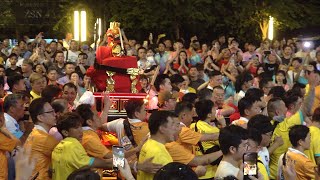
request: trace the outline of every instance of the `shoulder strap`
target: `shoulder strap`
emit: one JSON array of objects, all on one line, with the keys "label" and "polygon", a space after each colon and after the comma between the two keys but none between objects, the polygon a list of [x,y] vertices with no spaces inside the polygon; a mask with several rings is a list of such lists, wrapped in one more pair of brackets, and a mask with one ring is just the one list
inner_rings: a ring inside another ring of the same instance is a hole
[{"label": "shoulder strap", "polygon": [[[201,154],[205,154],[204,148],[203,147],[201,141],[197,141],[199,142],[197,143],[199,147],[201,152],[203,153]],[[198,132],[197,123],[196,121],[195,126],[195,131]]]},{"label": "shoulder strap", "polygon": [[134,139],[134,138],[130,125],[131,127],[131,125],[128,120],[129,119],[125,119],[123,122],[124,128],[124,130],[126,134],[133,146],[136,146],[137,145]]}]

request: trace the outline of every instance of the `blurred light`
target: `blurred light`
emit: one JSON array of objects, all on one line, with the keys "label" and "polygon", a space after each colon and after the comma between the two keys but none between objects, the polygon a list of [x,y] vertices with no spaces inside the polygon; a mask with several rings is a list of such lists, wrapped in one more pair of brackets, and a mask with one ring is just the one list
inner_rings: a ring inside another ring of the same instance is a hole
[{"label": "blurred light", "polygon": [[268,38],[269,40],[273,40],[274,32],[274,18],[270,16],[269,15],[269,19],[268,34]]},{"label": "blurred light", "polygon": [[81,11],[81,42],[86,41],[86,34],[87,34],[86,30],[87,26],[86,15],[86,11]]},{"label": "blurred light", "polygon": [[99,23],[98,30],[98,39],[100,39],[102,31],[102,22],[101,18],[98,18],[98,25]]},{"label": "blurred light", "polygon": [[80,22],[79,11],[74,11],[74,40],[79,41],[80,39],[80,33],[79,24]]},{"label": "blurred light", "polygon": [[303,43],[303,46],[306,48],[310,48],[312,44],[311,43],[310,41],[307,41]]}]

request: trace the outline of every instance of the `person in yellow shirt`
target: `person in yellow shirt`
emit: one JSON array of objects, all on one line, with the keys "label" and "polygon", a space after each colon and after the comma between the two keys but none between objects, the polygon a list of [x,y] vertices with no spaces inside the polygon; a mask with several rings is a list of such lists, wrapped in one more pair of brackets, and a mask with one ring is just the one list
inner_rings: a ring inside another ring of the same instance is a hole
[{"label": "person in yellow shirt", "polygon": [[266,170],[268,174],[266,175],[270,175],[270,171],[269,166],[270,159],[269,149],[274,148],[276,148],[282,145],[283,141],[281,137],[276,138],[275,143],[273,143],[273,146],[269,146],[271,142],[271,138],[273,131],[274,127],[271,123],[271,118],[267,116],[259,114],[259,115],[254,116],[249,120],[248,125],[248,130],[253,129],[258,130],[258,131],[261,135],[262,139],[259,145],[259,147],[258,156],[265,167]]},{"label": "person in yellow shirt", "polygon": [[32,101],[29,108],[30,115],[32,120],[34,124],[34,128],[28,137],[24,145],[24,148],[31,148],[31,158],[37,159],[36,160],[35,168],[32,174],[33,178],[38,172],[39,174],[37,179],[50,179],[49,173],[49,169],[51,165],[51,154],[53,150],[58,143],[58,142],[53,136],[49,135],[49,131],[56,123],[55,112],[51,105],[43,98],[39,98]]},{"label": "person in yellow shirt", "polygon": [[8,161],[6,156],[6,152],[11,152],[16,147],[20,144],[20,141],[5,128],[4,123],[4,114],[2,110],[2,106],[0,106],[0,162],[1,166],[0,171],[0,179],[7,180],[8,178]]},{"label": "person in yellow shirt", "polygon": [[[252,128],[248,128],[248,148],[247,152],[252,152],[259,153],[261,146],[260,145],[262,141],[262,136],[258,129]],[[257,163],[258,167],[258,171],[260,172],[263,177],[264,180],[269,180],[269,177],[268,172],[265,166],[262,161],[261,157],[258,155]]]},{"label": "person in yellow shirt", "polygon": [[[175,114],[171,112],[167,111],[156,111],[151,114],[148,124],[151,136],[142,147],[140,153],[138,163],[144,162],[147,158],[153,158],[152,162],[163,165],[163,166],[171,162],[173,162],[172,158],[166,149],[165,144],[173,141],[177,138],[179,130],[179,121],[175,118]],[[137,176],[137,180],[152,180],[155,174],[150,173],[142,172],[144,171],[139,170]]]},{"label": "person in yellow shirt", "polygon": [[101,120],[98,116],[97,113],[92,111],[91,109],[91,105],[87,104],[81,104],[76,108],[76,112],[84,119],[82,126],[83,131],[82,144],[82,145],[88,154],[89,156],[98,158],[103,159],[113,158],[112,157],[112,152],[105,147],[101,142],[100,138],[96,131],[97,129],[101,128],[102,122],[101,124]]},{"label": "person in yellow shirt", "polygon": [[90,168],[107,168],[112,169],[112,159],[105,160],[97,158],[89,157],[80,142],[82,141],[83,133],[82,126],[83,120],[81,116],[76,113],[68,112],[61,116],[57,124],[57,128],[59,132],[63,135],[64,139],[55,147],[52,153],[52,165],[53,173],[52,180],[59,180],[66,179],[70,174],[76,170],[87,167]]},{"label": "person in yellow shirt", "polygon": [[[196,112],[198,115],[199,120],[195,123],[190,124],[190,128],[197,132],[202,133],[219,133],[220,129],[219,131],[218,125],[220,127],[225,127],[226,125],[225,119],[220,115],[216,116],[216,112],[217,108],[211,100],[204,100],[200,101],[195,104]],[[205,154],[213,148],[218,148],[214,151],[212,152],[218,151],[219,144],[220,143],[216,140],[214,141],[210,140],[212,141],[203,141],[199,143],[198,142],[196,147],[195,145],[196,151],[195,155],[203,155]],[[213,163],[213,165],[207,165],[206,167],[207,171],[205,175],[198,178],[200,179],[204,179],[213,178],[215,175],[216,168],[219,161]]]},{"label": "person in yellow shirt", "polygon": [[213,133],[203,134],[195,131],[189,128],[192,121],[193,106],[191,103],[183,102],[179,102],[176,106],[175,111],[180,121],[181,130],[179,136],[177,140],[166,144],[166,148],[170,154],[174,162],[179,162],[193,167],[197,166],[195,171],[198,175],[202,176],[205,174],[201,174],[201,169],[206,167],[202,165],[208,165],[216,160],[221,156],[222,156],[222,152],[220,151],[203,155],[195,156],[195,153],[193,151],[193,146],[196,146],[198,142],[202,141],[217,140],[219,135],[218,133]]},{"label": "person in yellow shirt", "polygon": [[215,178],[224,178],[228,176],[231,176],[238,177],[239,171],[241,171],[239,162],[240,163],[241,161],[244,153],[247,152],[249,146],[248,143],[248,131],[240,126],[232,125],[231,125],[221,129],[219,137],[219,142],[221,150],[223,154],[223,158],[218,167],[215,174]]},{"label": "person in yellow shirt", "polygon": [[320,134],[320,107],[319,107],[314,110],[312,118],[312,121],[309,127],[310,133],[311,138],[310,149],[306,151],[307,156],[308,154],[309,159],[311,159],[313,163],[319,165],[320,163],[320,138],[319,140]]},{"label": "person in yellow shirt", "polygon": [[296,99],[295,103],[291,101],[290,106],[296,106],[290,109],[296,109],[296,112],[292,113],[294,114],[288,118],[284,118],[287,111],[287,108],[284,102],[280,99],[273,99],[269,100],[268,105],[268,114],[272,119],[277,121],[275,129],[273,133],[271,147],[275,143],[275,139],[280,136],[282,137],[284,144],[273,150],[273,152],[269,151],[271,156],[270,157],[270,179],[275,179],[277,175],[278,165],[278,160],[280,156],[286,152],[291,145],[289,138],[289,129],[295,125],[299,125],[304,124],[307,116],[311,115],[311,112],[314,98],[315,90],[314,92],[315,87],[318,83],[320,78],[318,72],[311,72],[305,74],[308,79],[310,89],[306,97],[305,96],[303,101],[302,98],[293,93],[285,98],[288,99]]},{"label": "person in yellow shirt", "polygon": [[289,134],[289,138],[292,145],[292,147],[288,149],[287,153],[286,154],[286,158],[288,158],[294,161],[295,162],[294,166],[295,166],[296,175],[297,175],[296,179],[303,180],[311,179],[315,179],[315,170],[316,164],[311,161],[304,152],[304,151],[309,149],[310,147],[310,141],[311,141],[309,128],[303,125],[295,125],[290,129]]},{"label": "person in yellow shirt", "polygon": [[41,97],[41,93],[43,89],[44,89],[46,85],[46,81],[45,77],[41,74],[37,73],[32,73],[30,76],[30,80],[31,88],[32,88],[30,92],[31,97],[32,95],[32,100],[35,99],[39,98]]}]

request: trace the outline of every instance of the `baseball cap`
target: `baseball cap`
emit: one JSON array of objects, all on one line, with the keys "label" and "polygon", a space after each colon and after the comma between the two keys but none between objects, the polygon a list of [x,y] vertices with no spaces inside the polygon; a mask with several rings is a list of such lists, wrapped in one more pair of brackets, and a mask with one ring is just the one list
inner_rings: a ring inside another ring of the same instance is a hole
[{"label": "baseball cap", "polygon": [[177,100],[179,96],[178,92],[174,92],[174,93],[167,91],[163,91],[165,92],[160,92],[158,95],[158,102],[160,106],[164,104],[165,102],[170,100],[171,99]]}]

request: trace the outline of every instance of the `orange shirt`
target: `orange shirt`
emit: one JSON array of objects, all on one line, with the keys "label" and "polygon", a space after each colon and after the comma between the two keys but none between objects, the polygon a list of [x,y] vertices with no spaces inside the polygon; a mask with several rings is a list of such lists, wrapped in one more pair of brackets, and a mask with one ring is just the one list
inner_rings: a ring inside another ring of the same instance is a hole
[{"label": "orange shirt", "polygon": [[31,147],[31,158],[35,158],[37,159],[34,171],[32,176],[36,175],[37,172],[39,172],[39,175],[37,179],[42,180],[50,179],[49,176],[48,171],[51,165],[51,155],[53,150],[59,142],[52,136],[43,130],[38,129],[35,127],[30,134],[27,139],[24,145],[24,147]]},{"label": "orange shirt", "polygon": [[[300,152],[301,153],[297,153],[290,150],[291,149],[290,147],[287,153],[287,156],[291,158],[290,159],[294,160],[295,164],[295,170],[297,175],[296,179],[301,180],[315,179],[315,170],[316,164],[313,163],[312,160],[307,157],[307,156]],[[295,151],[297,151],[296,149]]]},{"label": "orange shirt", "polygon": [[191,160],[195,157],[195,153],[193,151],[193,146],[198,145],[196,144],[200,141],[201,135],[201,134],[192,130],[191,129],[186,127],[182,127],[181,131],[180,131],[178,140],[176,141],[165,144],[165,146],[167,150],[171,156],[174,162],[179,162],[185,164],[189,164]]},{"label": "orange shirt", "polygon": [[110,151],[102,144],[98,134],[93,130],[92,129],[88,129],[83,131],[82,144],[82,145],[89,156],[102,159],[107,155]]},{"label": "orange shirt", "polygon": [[2,133],[0,133],[0,162],[1,166],[0,171],[0,179],[3,180],[7,180],[8,176],[8,165],[7,158],[5,154],[7,152],[11,152],[16,146],[18,142],[16,139],[12,139],[6,136]]}]

